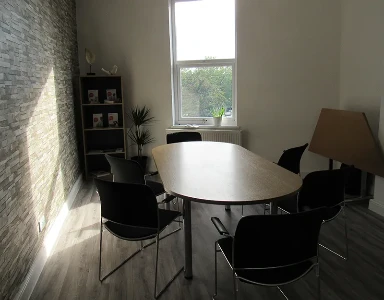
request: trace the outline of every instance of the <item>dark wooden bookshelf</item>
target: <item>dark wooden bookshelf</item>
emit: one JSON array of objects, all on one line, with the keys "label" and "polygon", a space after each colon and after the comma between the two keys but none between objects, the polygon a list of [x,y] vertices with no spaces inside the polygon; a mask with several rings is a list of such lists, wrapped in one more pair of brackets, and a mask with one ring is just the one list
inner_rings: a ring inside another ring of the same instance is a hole
[{"label": "dark wooden bookshelf", "polygon": [[[93,177],[96,173],[110,172],[110,167],[108,162],[105,157],[105,154],[108,154],[126,158],[126,128],[124,118],[124,104],[122,82],[122,76],[80,76],[80,91],[82,139],[86,179]],[[107,96],[106,91],[109,89],[116,89],[116,103],[103,103]],[[108,125],[108,113],[118,113],[118,123],[116,127]],[[98,90],[98,103],[89,103],[88,92],[89,90]],[[93,127],[93,114],[102,114],[103,120],[102,127]],[[117,149],[122,149],[122,151],[117,151]]]}]

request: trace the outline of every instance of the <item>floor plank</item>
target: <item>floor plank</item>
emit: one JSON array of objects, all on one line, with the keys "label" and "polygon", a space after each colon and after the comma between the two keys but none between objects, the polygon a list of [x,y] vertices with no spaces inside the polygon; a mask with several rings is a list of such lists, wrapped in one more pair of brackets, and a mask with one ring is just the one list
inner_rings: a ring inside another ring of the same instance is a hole
[{"label": "floor plank", "polygon": [[[98,279],[100,208],[98,196],[92,183],[87,183],[81,190],[63,228],[57,244],[40,277],[31,299],[111,299],[153,299],[155,251],[155,246],[148,247],[101,284]],[[350,259],[345,261],[323,249],[320,250],[321,261],[322,300],[354,300],[367,299],[374,300],[384,299],[384,219],[361,205],[350,205],[347,209],[349,223]],[[181,274],[161,298],[164,299],[209,299],[213,291],[214,269],[214,242],[219,236],[210,221],[210,216],[218,216],[232,233],[241,215],[241,207],[233,207],[230,213],[225,212],[223,207],[204,204],[192,203],[192,211],[194,275],[193,280],[186,280]],[[161,287],[183,263],[183,230],[160,242],[159,282]],[[117,265],[139,247],[138,243],[127,242],[116,239],[105,231],[103,246],[103,274]],[[305,300],[316,299],[316,279],[314,273],[310,273],[302,280],[283,287],[284,292],[291,299]],[[328,246],[340,252],[344,251],[342,218],[323,226],[321,234],[321,241]],[[239,299],[285,299],[275,288],[259,287],[240,283]],[[223,258],[219,254],[218,267],[219,299],[233,299],[231,272]],[[262,213],[262,206],[245,207],[245,214]]]}]

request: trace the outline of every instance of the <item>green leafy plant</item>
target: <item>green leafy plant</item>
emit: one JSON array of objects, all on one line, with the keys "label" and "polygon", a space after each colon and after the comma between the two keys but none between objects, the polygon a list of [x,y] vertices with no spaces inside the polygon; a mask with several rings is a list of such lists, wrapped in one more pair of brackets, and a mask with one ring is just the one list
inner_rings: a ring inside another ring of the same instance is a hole
[{"label": "green leafy plant", "polygon": [[142,127],[149,125],[154,121],[154,117],[150,117],[150,109],[144,105],[142,108],[136,107],[132,108],[128,115],[128,117],[132,123],[132,125],[128,132],[128,136],[133,143],[137,146],[137,155],[140,159],[142,156],[143,146],[148,144],[154,142],[154,138],[152,138],[149,130]]},{"label": "green leafy plant", "polygon": [[225,108],[223,107],[215,109],[212,112],[212,117],[222,117],[225,113]]}]

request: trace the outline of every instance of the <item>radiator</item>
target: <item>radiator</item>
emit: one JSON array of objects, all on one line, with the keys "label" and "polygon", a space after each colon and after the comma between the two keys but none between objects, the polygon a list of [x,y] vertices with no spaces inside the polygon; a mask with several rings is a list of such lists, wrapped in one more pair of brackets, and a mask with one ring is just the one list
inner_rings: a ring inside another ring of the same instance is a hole
[{"label": "radiator", "polygon": [[192,131],[196,132],[196,131],[200,133],[203,141],[212,141],[230,143],[238,145],[241,145],[241,130],[239,129],[193,129],[181,128],[183,129],[175,128],[168,128],[170,129],[166,129],[166,133],[182,132],[187,131]]}]

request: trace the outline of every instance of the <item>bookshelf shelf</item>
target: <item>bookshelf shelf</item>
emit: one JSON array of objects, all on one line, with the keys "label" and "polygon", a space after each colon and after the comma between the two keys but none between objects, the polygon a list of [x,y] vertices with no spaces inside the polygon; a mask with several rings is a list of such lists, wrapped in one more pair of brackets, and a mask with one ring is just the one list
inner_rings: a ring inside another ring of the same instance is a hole
[{"label": "bookshelf shelf", "polygon": [[93,104],[85,103],[81,105],[84,106],[113,106],[115,105],[122,106],[122,103],[95,103]]},{"label": "bookshelf shelf", "polygon": [[123,152],[119,151],[109,151],[111,152],[107,151],[109,152],[91,152],[93,153],[89,152],[85,154],[88,155],[98,155],[113,154],[125,154],[124,150]]},{"label": "bookshelf shelf", "polygon": [[121,127],[98,127],[94,128],[85,128],[84,131],[98,131],[113,130],[122,130],[125,128]]},{"label": "bookshelf shelf", "polygon": [[[122,80],[122,76],[80,76],[80,105],[82,141],[83,147],[85,175],[87,179],[98,174],[106,173],[111,171],[109,164],[105,157],[105,154],[126,158],[126,128],[124,118],[124,109]],[[121,102],[113,103],[88,103],[92,100],[98,99],[108,99],[114,101],[121,98]],[[111,124],[116,124],[116,127],[110,127]]]}]

